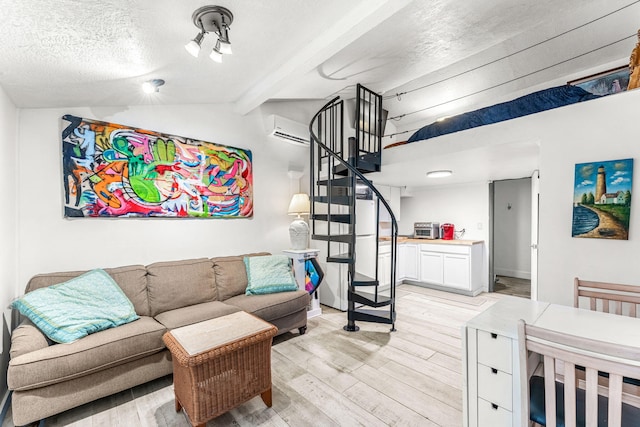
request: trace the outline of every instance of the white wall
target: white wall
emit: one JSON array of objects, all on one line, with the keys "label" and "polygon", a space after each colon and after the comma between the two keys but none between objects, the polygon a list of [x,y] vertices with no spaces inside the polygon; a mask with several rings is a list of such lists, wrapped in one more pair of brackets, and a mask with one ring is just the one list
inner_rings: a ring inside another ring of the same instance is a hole
[{"label": "white wall", "polygon": [[495,274],[526,279],[531,279],[531,178],[494,181],[494,216],[493,220],[494,226],[494,254],[493,258]]},{"label": "white wall", "polygon": [[0,400],[6,393],[6,368],[8,364],[8,358],[9,336],[11,318],[10,312],[7,308],[11,301],[16,296],[15,289],[17,265],[16,249],[17,245],[16,234],[16,223],[17,215],[16,196],[17,192],[16,185],[17,160],[16,153],[18,111],[0,86],[0,141],[2,141],[2,156],[0,156],[0,182],[2,182],[3,207],[0,211],[0,303],[2,318],[0,336],[0,375]]},{"label": "white wall", "polygon": [[462,239],[475,240],[487,240],[489,206],[488,183],[484,182],[477,183],[432,187],[413,188],[411,192],[413,196],[401,198],[401,221],[399,221],[399,235],[413,235],[413,226],[415,222],[429,221],[442,223],[454,223],[456,232],[465,228],[465,233]]},{"label": "white wall", "polygon": [[[17,229],[19,243],[17,281],[7,282],[16,284],[16,292],[22,293],[27,280],[36,273],[69,270],[77,270],[133,264],[146,264],[158,261],[237,254],[254,251],[278,252],[289,247],[288,229],[291,219],[286,213],[293,187],[287,174],[288,170],[308,170],[308,147],[293,145],[266,135],[266,115],[275,112],[281,113],[288,108],[292,111],[304,110],[306,106],[293,104],[287,107],[279,103],[275,106],[266,105],[246,116],[235,114],[231,105],[146,106],[106,108],[25,109],[21,111],[19,125],[19,167],[17,179],[18,203],[20,219]],[[63,193],[61,167],[61,116],[68,114],[118,123],[252,150],[254,189],[254,216],[250,219],[100,219],[95,218],[63,219]]]},{"label": "white wall", "polygon": [[640,134],[638,126],[638,106],[640,102],[640,90],[635,90],[559,109],[553,114],[549,112],[538,114],[523,131],[538,131],[541,135],[540,158],[539,299],[568,305],[572,304],[573,280],[575,276],[590,280],[599,280],[640,285],[640,264],[637,257],[640,252],[640,205],[637,197],[632,197],[629,240],[571,238],[573,189],[575,164],[593,161],[634,158],[636,162],[632,193],[640,191],[640,171],[637,164],[640,159]]},{"label": "white wall", "polygon": [[482,279],[482,286],[486,288],[488,284],[488,253],[489,189],[489,185],[485,182],[435,187],[425,187],[412,189],[413,197],[405,197],[401,199],[401,219],[399,223],[399,235],[413,235],[413,223],[428,221],[454,224],[456,232],[465,229],[465,233],[461,238],[467,240],[482,240],[486,242],[483,247],[484,255]]}]

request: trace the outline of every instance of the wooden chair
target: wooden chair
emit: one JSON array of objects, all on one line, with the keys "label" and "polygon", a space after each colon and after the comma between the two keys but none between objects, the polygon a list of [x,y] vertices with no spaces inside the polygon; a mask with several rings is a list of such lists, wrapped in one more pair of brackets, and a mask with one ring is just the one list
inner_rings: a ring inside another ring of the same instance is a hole
[{"label": "wooden chair", "polygon": [[[622,387],[623,377],[640,379],[640,349],[612,344],[569,335],[529,325],[520,319],[518,326],[522,407],[524,418],[529,413],[529,419],[540,425],[551,427],[562,426],[572,427],[579,426],[594,427],[598,426],[621,427],[640,426],[640,408],[622,402]],[[541,355],[544,368],[544,377],[527,375],[532,370],[527,366],[530,359],[529,351]],[[576,364],[586,368],[586,381],[578,387],[579,383],[576,373]],[[556,379],[558,365],[563,365],[563,382]],[[608,374],[608,378],[599,376],[599,372]],[[527,425],[527,421],[523,420],[522,426]]]},{"label": "wooden chair", "polygon": [[[574,280],[574,307],[579,307],[579,297],[585,297],[589,298],[589,309],[595,311],[601,311],[621,315],[628,315],[632,317],[637,317],[637,304],[640,304],[640,286],[629,285],[590,281],[580,280],[577,276]],[[613,311],[611,311],[611,303],[613,303]],[[628,309],[623,307],[628,305]]]}]

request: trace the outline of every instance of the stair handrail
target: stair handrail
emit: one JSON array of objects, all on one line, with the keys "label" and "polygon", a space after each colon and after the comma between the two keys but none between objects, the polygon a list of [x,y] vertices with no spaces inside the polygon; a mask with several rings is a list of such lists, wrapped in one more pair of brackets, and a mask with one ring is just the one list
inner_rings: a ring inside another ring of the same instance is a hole
[{"label": "stair handrail", "polygon": [[392,239],[397,239],[398,228],[396,219],[390,206],[384,198],[384,197],[366,177],[355,167],[351,165],[347,162],[339,155],[319,140],[313,129],[313,127],[319,115],[326,110],[336,101],[341,98],[338,95],[322,107],[313,118],[309,126],[310,136],[312,140],[353,173],[365,183],[376,195],[385,207],[391,218],[392,226]]},{"label": "stair handrail", "polygon": [[[391,244],[392,248],[391,255],[391,268],[390,277],[391,281],[390,285],[391,293],[391,311],[392,327],[391,331],[395,331],[395,305],[397,246],[398,226],[397,221],[390,206],[371,181],[364,176],[357,168],[346,161],[337,153],[320,141],[313,128],[318,121],[320,115],[332,106],[335,102],[339,100],[341,96],[336,96],[319,110],[314,116],[309,125],[309,129],[311,142],[315,143],[334,159],[335,159],[347,169],[355,174],[378,198],[378,207],[380,200],[390,216],[391,222]],[[310,147],[311,166],[310,177],[311,192],[315,186],[314,180],[315,168],[313,161],[314,145]],[[348,329],[353,320],[349,320],[349,322],[344,328],[345,330],[354,331],[358,329]],[[312,212],[314,210],[312,204]]]}]

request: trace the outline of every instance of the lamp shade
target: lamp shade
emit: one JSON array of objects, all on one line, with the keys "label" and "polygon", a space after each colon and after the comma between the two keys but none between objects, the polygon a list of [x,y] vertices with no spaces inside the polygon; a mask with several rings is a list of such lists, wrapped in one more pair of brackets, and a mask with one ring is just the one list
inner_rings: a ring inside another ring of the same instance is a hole
[{"label": "lamp shade", "polygon": [[288,215],[293,215],[310,214],[310,201],[309,196],[305,193],[298,193],[293,195],[288,210]]},{"label": "lamp shade", "polygon": [[205,33],[201,32],[197,34],[195,38],[185,45],[185,49],[193,56],[198,57],[200,50],[203,37]]},{"label": "lamp shade", "polygon": [[223,55],[220,51],[220,43],[218,40],[210,55],[210,58],[214,61],[218,63],[222,63],[223,59]]}]

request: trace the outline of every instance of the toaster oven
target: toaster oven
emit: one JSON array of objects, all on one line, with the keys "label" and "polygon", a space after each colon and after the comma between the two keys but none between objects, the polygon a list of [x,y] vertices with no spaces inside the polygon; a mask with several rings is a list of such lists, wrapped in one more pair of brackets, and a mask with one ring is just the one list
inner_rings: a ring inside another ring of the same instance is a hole
[{"label": "toaster oven", "polygon": [[415,222],[414,225],[414,238],[425,239],[439,239],[440,224],[436,222]]}]

